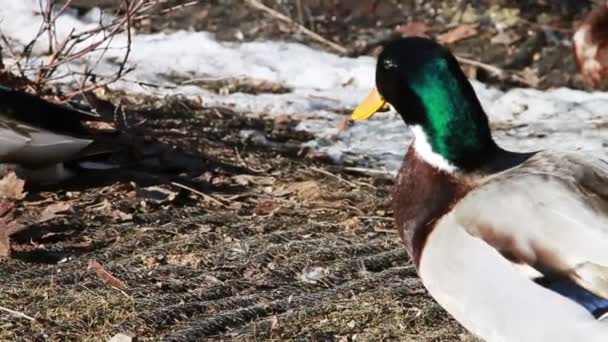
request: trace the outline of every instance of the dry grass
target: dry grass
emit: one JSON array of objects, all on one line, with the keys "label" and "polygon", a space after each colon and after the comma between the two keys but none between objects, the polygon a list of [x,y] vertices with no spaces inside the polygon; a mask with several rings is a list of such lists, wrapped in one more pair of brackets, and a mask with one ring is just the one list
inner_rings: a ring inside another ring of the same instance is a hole
[{"label": "dry grass", "polygon": [[[181,111],[154,109],[154,116],[149,116],[141,128],[148,135],[174,144],[208,162],[207,167],[189,176],[193,187],[223,202],[224,206],[203,199],[195,193],[165,183],[158,185],[178,194],[174,199],[159,205],[144,197],[126,179],[107,186],[72,189],[71,198],[64,192],[29,193],[38,198],[52,197],[57,201],[70,201],[74,210],[29,230],[38,234],[34,240],[22,236],[16,241],[23,247],[15,259],[0,262],[0,301],[4,306],[36,318],[36,323],[0,312],[1,339],[91,340],[131,332],[142,338],[181,341],[199,340],[322,339],[336,340],[357,336],[366,340],[395,339],[426,341],[453,341],[463,331],[427,296],[391,227],[390,212],[390,183],[385,180],[350,174],[298,156],[299,144],[292,137],[302,137],[283,127],[277,131],[273,122],[249,118],[224,110],[196,110],[186,117]],[[252,129],[280,142],[281,150],[273,150],[242,139],[240,129]],[[97,260],[112,275],[128,285],[123,291],[108,286],[88,265],[91,259]],[[269,201],[279,205],[269,207],[260,205]],[[99,206],[107,199],[111,206]]]}]

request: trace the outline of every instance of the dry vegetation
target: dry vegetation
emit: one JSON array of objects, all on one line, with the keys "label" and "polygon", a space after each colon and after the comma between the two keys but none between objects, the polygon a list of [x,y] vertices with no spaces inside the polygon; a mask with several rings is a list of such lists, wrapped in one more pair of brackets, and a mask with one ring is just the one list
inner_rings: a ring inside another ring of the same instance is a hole
[{"label": "dry vegetation", "polygon": [[[365,341],[392,338],[434,341],[452,341],[464,332],[426,296],[392,229],[389,180],[339,172],[337,168],[300,157],[299,143],[306,137],[275,126],[275,122],[249,118],[222,109],[196,109],[186,115],[175,108],[157,108],[153,116],[149,113],[131,113],[148,118],[143,128],[151,137],[182,146],[184,152],[207,161],[203,171],[188,176],[166,175],[160,180],[149,175],[129,174],[109,185],[75,184],[64,189],[29,193],[17,209],[19,213],[40,212],[59,203],[68,204],[43,223],[34,224],[12,237],[14,258],[0,263],[0,302],[3,307],[22,312],[31,319],[0,312],[1,339],[99,340],[121,332],[149,338],[185,341],[211,338],[245,340],[254,338],[332,340],[356,336]],[[255,129],[276,145],[274,150],[239,137],[239,129]],[[94,259],[104,270],[89,266]],[[186,177],[189,190],[180,186]]]}]

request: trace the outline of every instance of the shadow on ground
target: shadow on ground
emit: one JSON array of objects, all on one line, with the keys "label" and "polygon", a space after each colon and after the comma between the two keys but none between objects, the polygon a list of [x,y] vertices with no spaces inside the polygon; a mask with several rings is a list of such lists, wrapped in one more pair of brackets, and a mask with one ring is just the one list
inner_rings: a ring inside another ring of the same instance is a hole
[{"label": "shadow on ground", "polygon": [[[14,258],[0,262],[0,305],[33,317],[33,321],[0,312],[0,340],[104,340],[118,333],[130,333],[143,339],[179,341],[218,340],[286,339],[334,341],[355,337],[364,340],[397,339],[423,341],[455,341],[464,331],[427,297],[392,228],[390,201],[391,180],[344,173],[337,167],[309,158],[300,146],[308,137],[274,121],[248,117],[222,108],[177,110],[156,106],[153,112],[137,107],[130,112],[142,135],[165,143],[181,153],[204,161],[200,170],[159,176],[139,170],[133,175],[103,185],[81,181],[77,186],[31,191],[18,209],[23,216],[59,203],[69,203],[68,208],[12,237]],[[116,289],[88,266],[92,259],[100,263],[106,271],[127,285],[124,289]]]}]

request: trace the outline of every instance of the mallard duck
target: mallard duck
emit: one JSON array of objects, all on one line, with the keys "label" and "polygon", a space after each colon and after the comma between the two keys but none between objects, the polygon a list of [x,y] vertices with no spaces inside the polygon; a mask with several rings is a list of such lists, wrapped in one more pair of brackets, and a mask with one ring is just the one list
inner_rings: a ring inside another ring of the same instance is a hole
[{"label": "mallard duck", "polygon": [[355,120],[369,119],[374,113],[393,107],[412,130],[414,138],[396,178],[393,202],[396,227],[424,285],[439,304],[472,333],[490,342],[587,341],[608,341],[608,323],[599,320],[608,310],[608,165],[605,161],[578,154],[545,150],[523,153],[506,151],[493,140],[488,119],[471,85],[449,50],[430,40],[422,38],[405,38],[388,44],[378,58],[376,72],[376,87],[352,115]]},{"label": "mallard duck", "polygon": [[[10,164],[9,169],[15,169],[25,177],[33,181],[46,183],[60,181],[70,176],[70,172],[64,168],[64,163],[88,155],[98,153],[102,151],[94,146],[94,140],[90,130],[83,126],[83,122],[104,121],[100,116],[72,107],[52,103],[30,94],[0,85],[0,164]],[[102,150],[107,151],[107,147]]]},{"label": "mallard duck", "polygon": [[590,86],[598,86],[607,78],[608,74],[608,3],[604,3],[593,10],[585,16],[576,30],[572,38],[575,56],[583,81]]}]

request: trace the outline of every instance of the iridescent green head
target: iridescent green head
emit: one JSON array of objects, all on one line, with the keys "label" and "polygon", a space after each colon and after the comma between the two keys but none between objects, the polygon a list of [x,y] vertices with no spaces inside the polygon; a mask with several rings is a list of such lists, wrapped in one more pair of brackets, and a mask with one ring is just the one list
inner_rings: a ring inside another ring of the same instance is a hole
[{"label": "iridescent green head", "polygon": [[[379,56],[376,71],[376,85],[381,101],[391,104],[399,113],[407,124],[424,133],[424,138],[433,151],[455,167],[463,169],[475,169],[480,162],[480,157],[496,150],[496,145],[492,139],[487,117],[484,112],[474,91],[452,53],[446,48],[428,39],[420,38],[406,38],[390,43]],[[359,118],[367,118],[372,114],[364,115],[358,112]],[[365,108],[375,108],[369,105]]]}]

